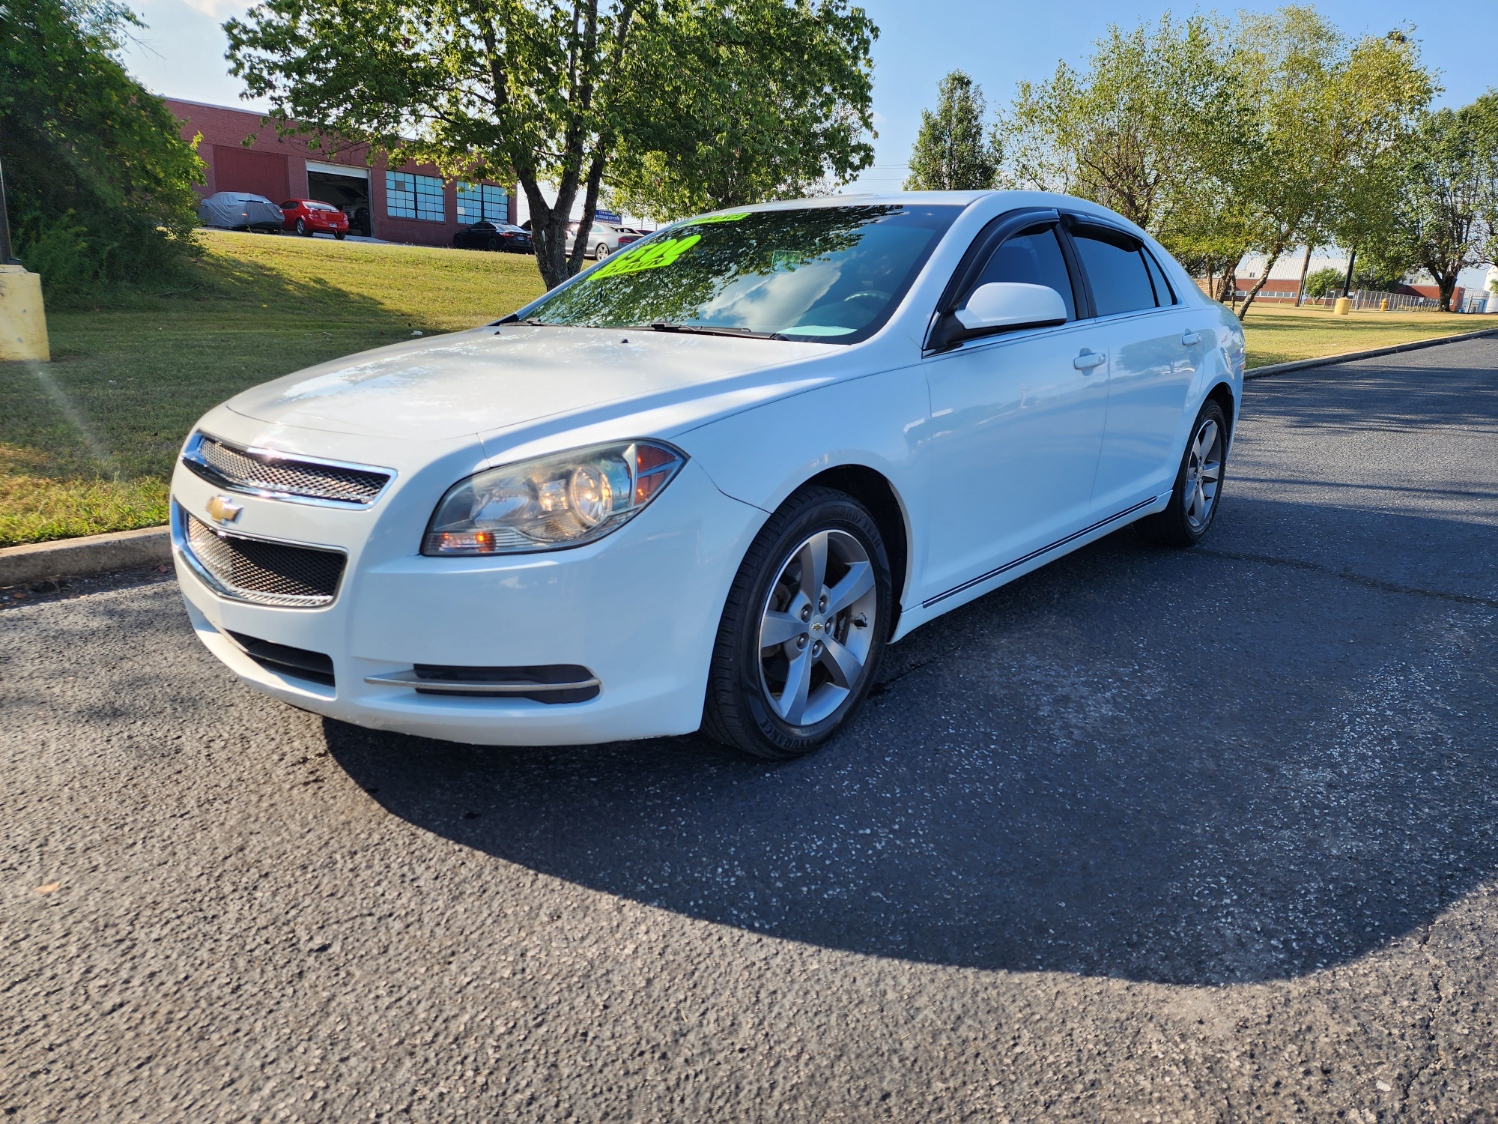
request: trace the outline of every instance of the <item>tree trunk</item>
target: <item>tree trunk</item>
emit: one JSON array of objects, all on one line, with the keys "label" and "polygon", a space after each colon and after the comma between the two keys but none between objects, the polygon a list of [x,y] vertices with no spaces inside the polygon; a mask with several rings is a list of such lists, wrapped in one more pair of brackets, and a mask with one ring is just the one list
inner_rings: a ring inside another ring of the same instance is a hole
[{"label": "tree trunk", "polygon": [[1442,276],[1437,274],[1436,279],[1439,287],[1440,311],[1451,312],[1451,303],[1458,276],[1457,272]]},{"label": "tree trunk", "polygon": [[1350,294],[1350,287],[1352,282],[1357,251],[1355,246],[1351,251],[1348,266],[1344,280],[1343,297],[1348,297]]},{"label": "tree trunk", "polygon": [[1295,300],[1295,307],[1301,307],[1304,297],[1305,283],[1313,248],[1307,243]]},{"label": "tree trunk", "polygon": [[1238,319],[1242,322],[1245,318],[1249,308],[1258,294],[1262,290],[1269,279],[1269,275],[1277,261],[1281,251],[1277,251],[1267,258],[1262,275],[1244,299],[1244,303],[1238,312]]}]

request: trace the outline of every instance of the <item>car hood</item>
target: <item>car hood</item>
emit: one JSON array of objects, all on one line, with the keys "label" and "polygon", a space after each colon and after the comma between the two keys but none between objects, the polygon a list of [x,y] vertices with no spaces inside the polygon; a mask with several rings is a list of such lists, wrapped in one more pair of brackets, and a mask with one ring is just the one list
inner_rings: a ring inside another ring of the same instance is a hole
[{"label": "car hood", "polygon": [[826,344],[660,333],[644,329],[609,330],[505,324],[391,346],[312,367],[242,393],[225,404],[234,412],[252,419],[289,427],[368,436],[424,441],[495,432],[554,415],[589,412],[612,403],[631,403],[632,409],[668,404],[703,393],[714,393],[765,370],[842,350]]}]

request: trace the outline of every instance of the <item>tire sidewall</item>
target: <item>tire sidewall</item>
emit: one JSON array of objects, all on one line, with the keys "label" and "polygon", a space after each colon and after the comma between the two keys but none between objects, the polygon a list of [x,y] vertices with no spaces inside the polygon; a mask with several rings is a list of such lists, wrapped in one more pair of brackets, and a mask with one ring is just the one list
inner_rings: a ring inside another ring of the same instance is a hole
[{"label": "tire sidewall", "polygon": [[[886,551],[872,516],[855,499],[830,497],[812,503],[794,513],[777,529],[749,586],[747,615],[739,621],[733,647],[736,687],[743,700],[745,710],[762,742],[780,754],[795,755],[811,749],[829,737],[863,701],[877,676],[879,664],[887,641],[892,602],[890,570]],[[844,531],[859,540],[874,566],[877,597],[875,632],[860,686],[827,718],[811,726],[792,727],[772,711],[763,691],[758,643],[760,621],[772,584],[788,561],[793,550],[814,533],[826,530]]]},{"label": "tire sidewall", "polygon": [[[1209,398],[1203,405],[1190,429],[1173,490],[1169,509],[1183,539],[1191,545],[1201,541],[1211,529],[1220,507],[1223,486],[1225,482],[1229,433],[1225,415],[1219,403]],[[1215,419],[1222,435],[1223,451],[1217,492],[1206,522],[1199,530],[1192,527],[1186,515],[1185,496],[1186,475],[1193,443],[1203,424],[1209,418]]]}]

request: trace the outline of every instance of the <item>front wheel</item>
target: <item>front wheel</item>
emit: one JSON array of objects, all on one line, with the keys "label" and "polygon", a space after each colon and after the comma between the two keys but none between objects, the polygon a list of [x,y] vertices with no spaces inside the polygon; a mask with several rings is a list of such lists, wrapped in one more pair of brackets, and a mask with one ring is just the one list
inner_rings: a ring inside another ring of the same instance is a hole
[{"label": "front wheel", "polygon": [[1224,476],[1228,431],[1222,407],[1210,398],[1199,412],[1186,447],[1168,505],[1164,510],[1140,521],[1140,528],[1150,538],[1166,546],[1193,547],[1204,538],[1216,513]]},{"label": "front wheel", "polygon": [[884,649],[892,613],[891,575],[886,550],[874,519],[863,505],[844,493],[825,488],[811,488],[797,494],[769,519],[751,546],[731,587],[715,644],[705,708],[704,730],[716,739],[760,757],[782,760],[806,754],[830,739],[867,695]]}]

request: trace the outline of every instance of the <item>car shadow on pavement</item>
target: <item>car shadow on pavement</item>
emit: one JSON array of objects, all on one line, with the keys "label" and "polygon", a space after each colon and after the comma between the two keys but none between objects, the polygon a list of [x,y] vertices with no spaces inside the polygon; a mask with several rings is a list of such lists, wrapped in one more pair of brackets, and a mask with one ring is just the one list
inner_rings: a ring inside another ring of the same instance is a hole
[{"label": "car shadow on pavement", "polygon": [[[340,765],[393,815],[500,860],[680,914],[840,950],[981,969],[1054,970],[1174,983],[1211,984],[1293,977],[1357,957],[1421,926],[1498,869],[1498,772],[1493,765],[1497,603],[1433,587],[1425,593],[1293,556],[1265,559],[1266,528],[1296,526],[1296,506],[1240,497],[1225,511],[1211,550],[1161,552],[1125,530],[930,624],[891,649],[873,698],[838,740],[811,757],[779,765],[750,760],[699,737],[562,749],[475,748],[325,723],[327,744]],[[1482,527],[1384,514],[1382,541],[1419,543],[1485,533]],[[1320,510],[1321,548],[1344,523],[1355,538],[1367,512]],[[1233,550],[1246,537],[1259,546],[1253,558]]]}]

